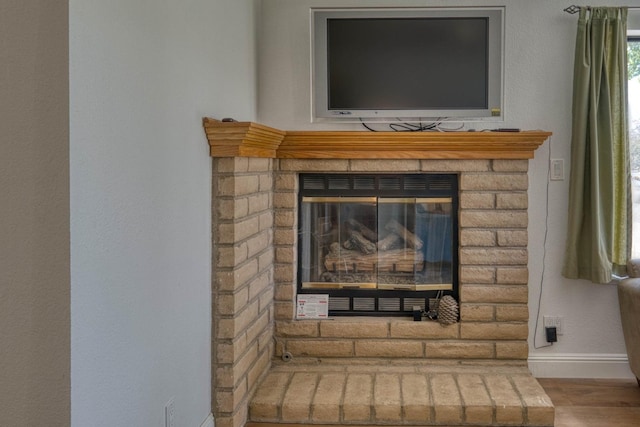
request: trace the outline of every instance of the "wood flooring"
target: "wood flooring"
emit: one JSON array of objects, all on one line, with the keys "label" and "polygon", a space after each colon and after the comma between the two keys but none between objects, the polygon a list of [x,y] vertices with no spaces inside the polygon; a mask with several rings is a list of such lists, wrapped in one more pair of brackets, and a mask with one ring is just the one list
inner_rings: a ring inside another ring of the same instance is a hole
[{"label": "wood flooring", "polygon": [[548,379],[542,378],[538,380],[554,404],[555,408],[555,427],[640,427],[640,388],[635,380],[568,379]]}]

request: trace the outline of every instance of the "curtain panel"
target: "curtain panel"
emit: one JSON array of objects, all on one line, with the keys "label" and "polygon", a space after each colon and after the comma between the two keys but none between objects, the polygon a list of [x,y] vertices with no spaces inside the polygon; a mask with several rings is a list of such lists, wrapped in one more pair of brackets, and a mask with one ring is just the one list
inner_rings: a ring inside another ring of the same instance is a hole
[{"label": "curtain panel", "polygon": [[595,7],[589,10],[582,8],[579,15],[574,67],[569,211],[565,257],[562,274],[567,278],[588,280],[595,283],[609,283],[620,268],[624,269],[629,255],[628,235],[629,225],[629,162],[628,155],[626,46],[627,42],[627,8]]}]

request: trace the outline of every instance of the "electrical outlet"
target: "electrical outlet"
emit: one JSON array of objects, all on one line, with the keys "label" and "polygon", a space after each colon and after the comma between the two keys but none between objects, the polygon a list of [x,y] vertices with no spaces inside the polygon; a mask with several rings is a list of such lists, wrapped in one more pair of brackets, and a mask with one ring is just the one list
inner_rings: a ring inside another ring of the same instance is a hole
[{"label": "electrical outlet", "polygon": [[550,172],[550,180],[564,180],[564,159],[551,159]]},{"label": "electrical outlet", "polygon": [[175,419],[176,414],[175,413],[175,400],[173,397],[166,403],[165,408],[165,427],[174,427],[176,426]]},{"label": "electrical outlet", "polygon": [[544,327],[555,327],[556,329],[556,334],[561,336],[564,332],[563,325],[563,316],[544,316],[543,319]]}]

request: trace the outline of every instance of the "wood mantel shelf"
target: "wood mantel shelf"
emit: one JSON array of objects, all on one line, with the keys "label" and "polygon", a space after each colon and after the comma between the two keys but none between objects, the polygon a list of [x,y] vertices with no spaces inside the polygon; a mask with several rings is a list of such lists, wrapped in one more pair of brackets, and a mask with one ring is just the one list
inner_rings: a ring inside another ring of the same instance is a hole
[{"label": "wood mantel shelf", "polygon": [[530,159],[534,157],[534,152],[552,133],[545,131],[498,132],[381,132],[359,131],[283,131],[252,122],[223,122],[210,118],[203,118],[203,124],[209,143],[211,157],[250,157],[316,159],[511,159]]}]

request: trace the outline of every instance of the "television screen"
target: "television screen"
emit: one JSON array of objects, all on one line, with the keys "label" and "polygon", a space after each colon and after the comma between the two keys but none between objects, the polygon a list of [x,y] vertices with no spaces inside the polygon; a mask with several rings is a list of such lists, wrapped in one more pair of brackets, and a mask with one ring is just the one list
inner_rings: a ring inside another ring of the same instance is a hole
[{"label": "television screen", "polygon": [[315,118],[389,119],[464,118],[500,117],[502,113],[502,9],[353,10],[315,11],[314,18],[313,90]]}]

